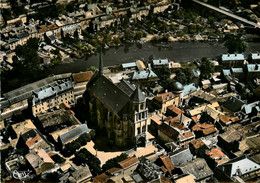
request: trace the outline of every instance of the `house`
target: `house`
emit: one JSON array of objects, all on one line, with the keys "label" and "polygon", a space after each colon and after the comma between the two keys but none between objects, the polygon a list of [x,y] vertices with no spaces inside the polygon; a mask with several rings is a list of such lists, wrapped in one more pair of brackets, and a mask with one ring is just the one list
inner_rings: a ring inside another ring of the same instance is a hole
[{"label": "house", "polygon": [[154,59],[152,62],[152,67],[156,69],[158,68],[162,68],[167,67],[168,69],[169,65],[169,61],[166,57],[166,59]]},{"label": "house", "polygon": [[203,157],[203,156],[208,149],[208,148],[204,142],[199,138],[196,139],[191,141],[189,145],[190,150],[192,153],[193,154],[198,156],[199,157]]},{"label": "house", "polygon": [[224,149],[225,151],[230,152],[230,151],[235,152],[239,150],[239,141],[242,139],[243,135],[244,128],[239,124],[232,124],[234,125],[230,125],[224,133],[219,134],[218,139],[218,145]]},{"label": "house", "polygon": [[245,104],[245,102],[238,98],[234,96],[232,96],[228,98],[228,100],[223,103],[221,104],[223,105],[221,105],[223,109],[225,112],[229,112],[235,114],[241,111],[243,107]]},{"label": "house", "polygon": [[36,129],[35,125],[34,125],[30,119],[28,119],[22,122],[11,125],[13,130],[15,133],[18,138],[19,136],[19,135],[26,132],[31,130],[32,129]]},{"label": "house", "polygon": [[158,131],[158,135],[159,139],[165,143],[168,142],[176,142],[178,141],[179,133],[177,129],[165,123],[163,123],[159,126]]},{"label": "house", "polygon": [[[38,115],[37,118],[38,125],[45,130],[46,133],[50,133],[55,131],[59,129],[63,129],[64,128],[69,127],[73,125],[77,125],[81,124],[79,120],[75,117],[73,113],[70,112],[70,110],[62,109],[58,110],[56,110],[52,112],[50,112],[43,114]],[[62,125],[62,128],[61,127]]]},{"label": "house", "polygon": [[18,139],[18,141],[16,147],[18,148],[22,148],[26,147],[27,150],[38,149],[42,149],[46,151],[46,152],[50,152],[50,151],[54,150],[54,146],[36,129],[32,129],[24,133],[21,133]]},{"label": "house", "polygon": [[173,117],[177,117],[179,115],[184,113],[184,111],[177,107],[173,105],[171,105],[167,107],[166,115],[172,116]]},{"label": "house", "polygon": [[25,157],[26,159],[34,170],[37,175],[39,175],[45,171],[49,170],[53,168],[54,168],[55,163],[49,156],[45,151],[44,149],[34,149],[30,151],[29,154],[25,155]]},{"label": "house", "polygon": [[239,80],[243,80],[245,76],[243,68],[236,68],[232,67],[230,70],[231,71],[231,75],[239,79]]},{"label": "house", "polygon": [[228,156],[224,154],[221,150],[222,149],[217,148],[213,148],[207,152],[206,153],[206,154],[208,161],[209,166],[214,167],[216,167],[228,161],[229,161],[229,160]]},{"label": "house", "polygon": [[243,68],[244,65],[246,61],[245,62],[245,58],[243,54],[223,54],[221,55],[221,59],[220,61],[223,66],[224,69],[227,69],[233,67],[238,67]]},{"label": "house", "polygon": [[84,92],[85,92],[86,88],[86,86],[88,82],[91,78],[93,76],[93,72],[91,71],[85,71],[87,72],[83,72],[72,74],[72,77],[75,84],[74,89],[74,95],[76,100],[81,97],[82,97]]},{"label": "house", "polygon": [[190,151],[189,148],[181,148],[179,149],[178,149],[174,151],[169,153],[169,156],[172,162],[175,167],[179,167],[184,164],[188,162],[191,162],[193,160],[193,156]]},{"label": "house", "polygon": [[169,175],[172,175],[172,171],[174,170],[174,165],[170,158],[168,156],[164,155],[162,155],[161,157],[160,155],[160,159],[162,162],[164,167],[167,171]]},{"label": "house", "polygon": [[237,176],[245,180],[249,179],[249,180],[260,176],[260,165],[250,158],[245,155],[232,159],[229,161],[223,164],[218,167],[222,172],[230,178]]},{"label": "house", "polygon": [[80,168],[72,173],[71,174],[70,178],[69,176],[69,181],[72,183],[78,183],[87,182],[91,181],[92,177],[92,175],[90,171],[88,166],[83,166],[85,167]]},{"label": "house", "polygon": [[175,180],[176,183],[195,183],[195,182],[194,178],[192,174],[191,174],[184,176]]},{"label": "house", "polygon": [[90,121],[100,130],[103,130],[108,139],[114,142],[116,146],[131,146],[137,144],[146,144],[147,140],[146,133],[148,130],[148,109],[146,103],[146,97],[140,88],[126,82],[122,82],[115,84],[110,80],[104,76],[103,71],[103,62],[101,57],[100,60],[100,67],[98,72],[96,72],[88,83],[86,92],[84,94],[85,104],[86,104],[85,108],[90,117]]},{"label": "house", "polygon": [[155,85],[159,79],[157,75],[150,69],[146,69],[148,70],[136,71],[134,72],[131,78],[131,82],[140,87],[140,88],[151,87],[155,86]]},{"label": "house", "polygon": [[245,73],[246,72],[247,81],[257,78],[260,78],[260,64],[247,64],[246,69]]},{"label": "house", "polygon": [[131,62],[129,63],[124,63],[121,65],[123,70],[135,70],[137,67],[136,62]]},{"label": "house", "polygon": [[240,119],[238,116],[227,115],[225,115],[221,117],[219,121],[221,124],[221,125],[226,126],[230,125],[241,120]]},{"label": "house", "polygon": [[260,117],[259,116],[260,110],[260,101],[256,101],[254,102],[253,102],[249,104],[244,105],[242,112],[242,113],[245,119],[246,118],[256,116]]},{"label": "house", "polygon": [[260,64],[260,53],[258,52],[256,53],[250,53],[248,57],[248,61],[252,64]]},{"label": "house", "polygon": [[198,89],[199,88],[193,83],[186,85],[182,88],[184,88],[183,91],[183,97],[185,98],[189,98],[192,93],[196,92]]},{"label": "house", "polygon": [[242,140],[239,144],[239,150],[243,152],[243,154],[254,154],[259,153],[260,149],[260,137],[258,136],[250,136],[252,137],[248,137]]},{"label": "house", "polygon": [[203,123],[201,124],[197,124],[192,127],[192,129],[194,132],[197,138],[200,137],[211,135],[217,133],[217,130],[214,125],[215,124],[211,124]]},{"label": "house", "polygon": [[73,105],[75,102],[73,89],[73,85],[71,81],[67,81],[58,83],[54,86],[50,86],[46,88],[39,91],[33,92],[31,101],[32,113],[35,116],[42,113],[45,113],[46,111],[58,106],[62,103],[65,102],[71,104],[69,105]]},{"label": "house", "polygon": [[72,141],[78,138],[82,135],[86,133],[89,133],[91,131],[86,124],[82,124],[78,126],[75,126],[77,127],[71,129],[64,133],[63,133],[58,136],[58,141],[63,145],[67,144],[67,143]]},{"label": "house", "polygon": [[163,121],[164,116],[161,114],[156,114],[151,117],[151,122],[149,126],[149,131],[153,136],[158,137],[158,130],[159,126],[163,123],[164,119]]},{"label": "house", "polygon": [[145,63],[144,65],[143,61],[139,60],[137,62],[136,60],[136,65],[139,71],[141,71],[146,70]]},{"label": "house", "polygon": [[167,92],[159,94],[153,99],[153,100],[158,107],[158,109],[161,109],[161,112],[164,113],[167,111],[167,107],[168,107],[175,104],[176,102],[178,105],[178,100],[172,92]]},{"label": "house", "polygon": [[181,165],[180,167],[181,171],[185,174],[191,174],[193,175],[196,182],[204,182],[211,179],[213,177],[213,173],[211,169],[208,166],[205,160],[201,158],[197,158],[192,161]]},{"label": "house", "polygon": [[119,173],[120,173],[121,168],[112,168],[108,170],[107,169],[104,173],[97,175],[99,176],[94,177],[94,181],[92,182],[97,183],[105,183],[111,181],[111,179],[110,178],[118,174]]}]

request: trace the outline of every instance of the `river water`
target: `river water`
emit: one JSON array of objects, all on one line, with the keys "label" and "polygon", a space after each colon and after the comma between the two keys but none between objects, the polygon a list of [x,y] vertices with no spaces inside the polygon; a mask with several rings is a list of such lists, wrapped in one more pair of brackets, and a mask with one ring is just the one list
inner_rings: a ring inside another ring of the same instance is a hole
[{"label": "river water", "polygon": [[[227,49],[225,48],[223,44],[218,43],[214,44],[210,43],[194,42],[187,42],[183,43],[177,42],[172,43],[167,43],[166,46],[159,47],[155,46],[150,43],[144,43],[141,47],[134,44],[132,45],[121,46],[117,48],[110,48],[104,51],[103,56],[103,60],[104,66],[108,66],[130,62],[135,61],[139,59],[143,59],[147,60],[152,55],[156,58],[167,58],[174,61],[179,62],[193,61],[200,58],[204,57],[215,58],[223,53],[227,53]],[[85,58],[76,60],[70,63],[55,66],[51,72],[51,73],[55,74],[59,74],[68,72],[77,73],[75,72],[86,71],[87,67],[93,66],[97,67],[99,62],[98,61],[98,55],[96,54],[91,56],[86,59]],[[253,42],[249,43],[249,47],[245,54],[246,58],[250,52],[260,52],[260,42]]]}]

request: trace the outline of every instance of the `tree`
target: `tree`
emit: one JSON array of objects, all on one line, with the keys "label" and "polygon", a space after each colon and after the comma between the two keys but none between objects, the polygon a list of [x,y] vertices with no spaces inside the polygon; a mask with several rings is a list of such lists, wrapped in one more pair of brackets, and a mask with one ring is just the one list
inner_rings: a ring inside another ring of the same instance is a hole
[{"label": "tree", "polygon": [[209,79],[211,75],[211,73],[215,72],[214,71],[214,67],[213,63],[210,62],[209,58],[205,57],[204,56],[201,60],[200,70],[201,72],[201,76],[200,74],[201,79]]},{"label": "tree", "polygon": [[116,168],[120,168],[119,162],[120,162],[128,158],[128,155],[124,153],[121,154],[121,155],[114,158],[110,159],[102,166],[102,170],[103,172],[110,169],[115,167]]},{"label": "tree", "polygon": [[81,165],[79,164],[86,163],[88,165],[91,172],[93,176],[95,176],[101,173],[101,169],[100,165],[101,163],[99,159],[88,151],[88,150],[84,148],[79,151],[75,153],[75,159],[74,157],[73,162],[77,165]]},{"label": "tree", "polygon": [[231,35],[227,35],[225,38],[225,47],[227,47],[229,53],[236,53],[234,52],[242,53],[246,51],[248,47],[248,43],[242,40],[240,36]]}]

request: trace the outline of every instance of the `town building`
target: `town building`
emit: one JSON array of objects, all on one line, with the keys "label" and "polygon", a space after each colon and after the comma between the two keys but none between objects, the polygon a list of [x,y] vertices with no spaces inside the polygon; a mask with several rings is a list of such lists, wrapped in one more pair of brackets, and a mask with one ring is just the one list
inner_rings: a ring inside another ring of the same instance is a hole
[{"label": "town building", "polygon": [[243,68],[243,67],[246,62],[245,58],[243,54],[222,54],[221,59],[221,63],[224,69],[227,69],[233,67],[238,67]]},{"label": "town building", "polygon": [[122,81],[118,84],[114,84],[111,80],[104,76],[103,71],[103,62],[101,57],[100,60],[100,69],[96,72],[87,85],[87,89],[85,94],[86,111],[89,111],[91,121],[95,123],[95,125],[99,130],[104,131],[108,138],[110,140],[115,143],[116,146],[134,146],[138,144],[144,144],[147,142],[147,138],[146,134],[148,130],[148,109],[146,103],[146,98],[144,94],[139,87],[133,85],[126,81]]}]

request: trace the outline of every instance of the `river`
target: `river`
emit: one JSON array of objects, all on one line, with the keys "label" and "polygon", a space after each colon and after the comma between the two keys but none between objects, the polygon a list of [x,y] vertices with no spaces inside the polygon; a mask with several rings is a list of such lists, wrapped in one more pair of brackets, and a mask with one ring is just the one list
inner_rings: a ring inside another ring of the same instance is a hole
[{"label": "river", "polygon": [[[176,62],[180,62],[193,61],[200,58],[204,57],[215,58],[223,53],[227,53],[227,49],[225,48],[223,44],[218,43],[214,44],[210,43],[194,42],[187,42],[183,43],[177,42],[167,43],[165,47],[161,47],[155,46],[150,43],[144,43],[141,47],[134,44],[133,45],[121,46],[117,48],[110,48],[104,51],[103,56],[103,60],[104,66],[108,66],[130,62],[132,62],[142,58],[146,60],[152,55],[156,58],[167,58]],[[85,58],[76,60],[70,63],[63,64],[55,66],[51,72],[51,73],[55,74],[59,74],[68,72],[77,73],[75,72],[85,71],[88,67],[93,66],[98,66],[98,55],[96,54],[91,56],[86,59]],[[246,58],[250,52],[260,52],[260,42],[250,42],[248,50],[245,53]]]}]

